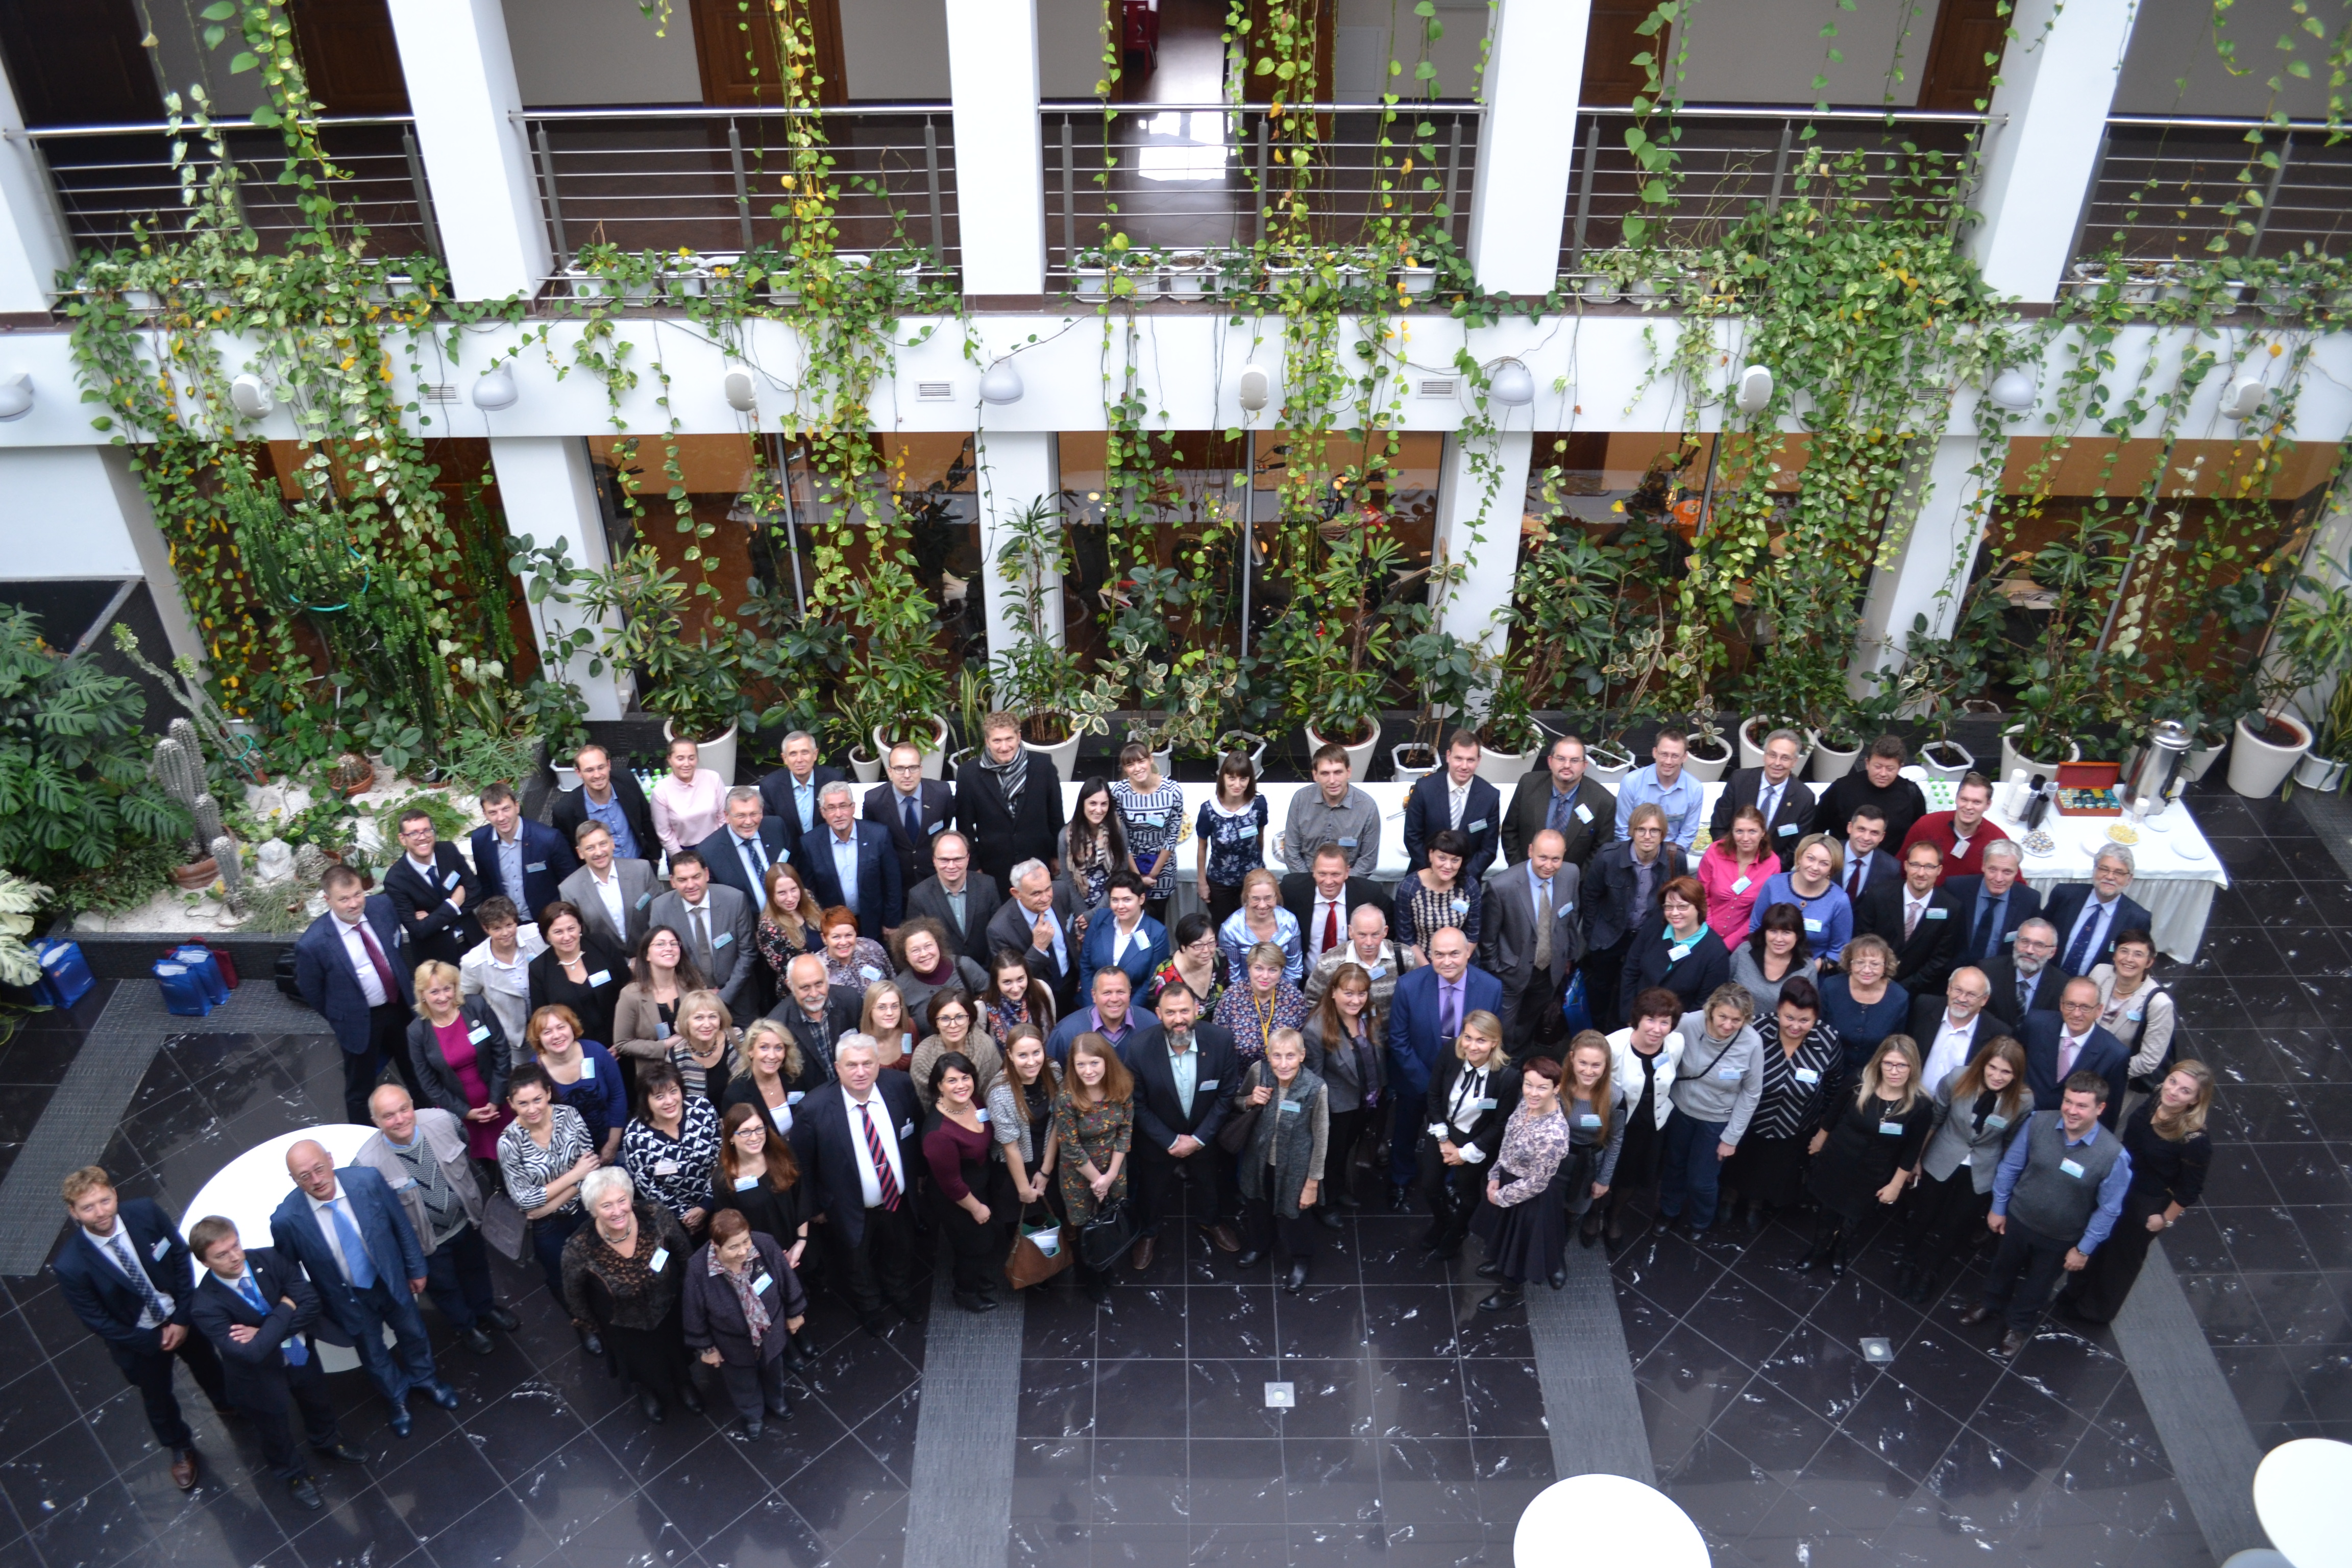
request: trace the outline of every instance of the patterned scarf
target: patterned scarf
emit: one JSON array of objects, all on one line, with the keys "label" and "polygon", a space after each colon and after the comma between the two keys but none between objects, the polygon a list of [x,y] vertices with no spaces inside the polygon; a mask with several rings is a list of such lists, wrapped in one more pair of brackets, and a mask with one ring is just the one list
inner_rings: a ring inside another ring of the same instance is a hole
[{"label": "patterned scarf", "polygon": [[1009,814],[1017,812],[1022,793],[1025,785],[1029,763],[1029,753],[1024,746],[1017,748],[1013,757],[1009,763],[998,763],[984,750],[977,760],[980,767],[997,780]]},{"label": "patterned scarf", "polygon": [[751,1286],[761,1262],[755,1250],[745,1268],[740,1272],[730,1272],[720,1262],[717,1245],[709,1248],[709,1273],[725,1278],[732,1287],[755,1349],[762,1345],[772,1320]]}]

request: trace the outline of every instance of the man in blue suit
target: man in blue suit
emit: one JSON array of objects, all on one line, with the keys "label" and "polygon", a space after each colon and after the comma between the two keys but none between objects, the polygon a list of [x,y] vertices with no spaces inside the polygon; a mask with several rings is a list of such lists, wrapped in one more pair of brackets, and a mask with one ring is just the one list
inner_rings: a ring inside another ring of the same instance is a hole
[{"label": "man in blue suit", "polygon": [[413,963],[391,899],[369,895],[356,872],[335,865],[322,878],[322,891],[330,911],[313,921],[295,945],[296,982],[304,1002],[328,1020],[343,1053],[346,1121],[369,1125],[368,1099],[389,1060],[415,1093],[416,1087],[404,1040],[414,1004]]},{"label": "man in blue suit", "polygon": [[769,901],[764,877],[769,867],[780,860],[791,860],[806,874],[805,859],[794,859],[787,846],[787,834],[780,820],[766,813],[759,789],[737,785],[727,792],[724,824],[695,847],[709,871],[711,880],[746,894],[755,910],[764,909]]},{"label": "man in blue suit", "polygon": [[1109,918],[1093,920],[1080,947],[1080,990],[1090,995],[1095,973],[1114,966],[1124,972],[1131,982],[1131,994],[1141,995],[1148,990],[1150,980],[1171,955],[1166,927],[1145,912],[1147,885],[1134,871],[1120,869],[1108,878],[1106,896]]},{"label": "man in blue suit", "polygon": [[[388,1423],[396,1436],[407,1437],[413,1426],[406,1395],[419,1387],[444,1409],[456,1409],[459,1397],[437,1374],[415,1299],[429,1282],[425,1256],[403,1207],[378,1172],[362,1165],[336,1169],[327,1150],[314,1140],[302,1140],[288,1150],[287,1167],[296,1185],[270,1218],[275,1250],[299,1262],[318,1289],[322,1307],[321,1339],[350,1343],[391,1406]],[[387,1352],[382,1332],[388,1324],[395,1336],[395,1351]]]},{"label": "man in blue suit", "polygon": [[898,853],[889,830],[879,823],[857,819],[853,788],[844,781],[834,781],[819,791],[820,825],[816,831],[803,837],[797,864],[824,907],[847,907],[856,915],[860,935],[881,942],[896,931],[903,917],[903,887]]},{"label": "man in blue suit", "polygon": [[2058,1104],[2061,1084],[2077,1071],[2094,1072],[2107,1082],[2110,1093],[2099,1119],[2113,1131],[2122,1110],[2130,1053],[2116,1037],[2098,1024],[2100,1003],[2097,984],[2085,976],[2077,976],[2063,982],[2056,1014],[2036,1011],[2027,1014],[2016,1031],[2027,1056],[2027,1079],[2038,1106]]},{"label": "man in blue suit", "polygon": [[1391,1157],[1391,1207],[1400,1214],[1409,1209],[1409,1178],[1416,1168],[1415,1149],[1423,1123],[1423,1100],[1442,1053],[1451,1049],[1468,1014],[1484,1010],[1500,1016],[1505,987],[1497,977],[1471,966],[1471,942],[1457,927],[1443,927],[1428,941],[1429,963],[1412,971],[1397,983],[1389,1017],[1389,1083],[1393,1116]]},{"label": "man in blue suit", "polygon": [[485,897],[502,896],[515,903],[526,921],[536,921],[538,911],[558,899],[561,882],[580,867],[572,847],[554,828],[524,817],[519,801],[509,784],[494,782],[478,797],[488,826],[473,830],[469,843],[474,868]]},{"label": "man in blue suit", "polygon": [[121,1201],[102,1167],[86,1166],[70,1173],[62,1184],[62,1196],[73,1222],[50,1265],[67,1304],[91,1331],[106,1341],[114,1363],[141,1394],[154,1436],[170,1458],[170,1473],[180,1490],[192,1489],[197,1478],[193,1434],[182,1415],[173,1388],[174,1362],[184,1361],[217,1411],[230,1410],[223,1370],[209,1342],[189,1329],[195,1281],[190,1253],[165,1212],[150,1199]]},{"label": "man in blue suit", "polygon": [[1460,875],[1466,880],[1482,879],[1496,856],[1503,815],[1498,789],[1475,773],[1483,750],[1475,731],[1465,729],[1455,731],[1446,744],[1444,768],[1417,781],[1409,794],[1402,825],[1410,873],[1426,867],[1428,838],[1436,832],[1450,826],[1466,835],[1472,846]]},{"label": "man in blue suit", "polygon": [[[2095,965],[2111,961],[2116,937],[2130,930],[2153,931],[2151,911],[2126,895],[2134,877],[2135,860],[2128,847],[2113,844],[2103,847],[2095,858],[2092,884],[2071,883],[2053,889],[2048,897],[2043,915],[2058,931],[2060,965],[2070,974],[2088,974]],[[2110,1114],[2121,1105],[2120,1091],[2108,1102]]]},{"label": "man in blue suit", "polygon": [[1987,846],[1982,859],[1984,869],[1981,875],[1949,879],[1944,886],[1958,898],[1965,915],[1959,963],[1980,965],[2012,952],[2018,928],[2043,913],[2042,897],[2021,877],[2022,849],[2012,840],[2000,840]]}]

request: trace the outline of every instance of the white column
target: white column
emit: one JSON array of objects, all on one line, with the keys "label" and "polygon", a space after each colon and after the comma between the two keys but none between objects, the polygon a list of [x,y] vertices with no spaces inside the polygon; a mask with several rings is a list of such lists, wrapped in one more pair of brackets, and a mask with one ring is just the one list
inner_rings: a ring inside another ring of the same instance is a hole
[{"label": "white column", "polygon": [[1440,485],[1438,543],[1448,563],[1460,568],[1461,577],[1450,592],[1439,628],[1465,640],[1481,642],[1490,658],[1502,655],[1508,629],[1500,614],[1509,606],[1515,578],[1533,439],[1530,431],[1503,431],[1494,437],[1491,464],[1480,459],[1470,437],[1449,435],[1445,439]]},{"label": "white column", "polygon": [[[1002,431],[982,433],[979,439],[982,574],[987,645],[992,658],[1015,648],[1027,635],[1013,599],[1021,585],[998,566],[998,556],[1006,537],[1006,527],[1040,497],[1051,501],[1060,489],[1055,437],[1051,432]],[[1047,637],[1057,647],[1065,641],[1059,574],[1043,585]]]},{"label": "white column", "polygon": [[[601,568],[610,563],[610,553],[596,498],[584,437],[491,437],[490,454],[509,533],[543,544],[562,540],[576,568]],[[548,679],[566,678],[584,695],[590,719],[610,720],[622,718],[628,703],[616,672],[608,666],[602,675],[590,675],[588,657],[578,655],[565,664],[547,670]],[[600,630],[605,626],[578,606],[562,606],[550,602],[531,606],[533,634],[545,664],[551,638],[580,626]]]},{"label": "white column", "polygon": [[74,252],[63,234],[45,168],[35,145],[26,135],[20,110],[4,70],[0,70],[0,314],[47,313],[54,296],[54,280],[58,270],[70,263]]},{"label": "white column", "polygon": [[1482,288],[1521,295],[1545,295],[1557,280],[1567,198],[1577,144],[1578,89],[1585,50],[1591,0],[1497,0],[1493,11],[1467,253]]},{"label": "white column", "polygon": [[1989,130],[1990,148],[1972,205],[1985,216],[1969,243],[1990,287],[2030,304],[2054,300],[2090,184],[2137,8],[2124,0],[2066,4],[2060,0],[2020,0],[2010,21],[2012,41],[2004,55],[1989,112],[2007,121]]},{"label": "white column", "polygon": [[1899,664],[1917,617],[1926,616],[1927,636],[1947,637],[1953,631],[1983,537],[1986,520],[1996,493],[1970,472],[1978,461],[1978,441],[1973,433],[1943,436],[1924,465],[1924,488],[1914,500],[1898,498],[1894,512],[1916,509],[1897,560],[1874,573],[1866,595],[1850,671],[1856,679],[1869,671]]},{"label": "white column", "polygon": [[11,502],[0,522],[0,553],[10,579],[31,580],[144,578],[171,646],[144,651],[160,665],[180,656],[204,661],[206,652],[185,606],[165,542],[155,523],[152,510],[121,448],[78,445],[0,450],[0,490]]},{"label": "white column", "polygon": [[391,0],[390,8],[437,223],[457,296],[466,301],[533,295],[551,269],[549,244],[524,127],[513,116],[522,106],[499,0]]},{"label": "white column", "polygon": [[1038,110],[1039,78],[1035,0],[950,0],[946,7],[963,289],[968,296],[1034,296],[1043,292],[1045,275],[1043,173]]}]

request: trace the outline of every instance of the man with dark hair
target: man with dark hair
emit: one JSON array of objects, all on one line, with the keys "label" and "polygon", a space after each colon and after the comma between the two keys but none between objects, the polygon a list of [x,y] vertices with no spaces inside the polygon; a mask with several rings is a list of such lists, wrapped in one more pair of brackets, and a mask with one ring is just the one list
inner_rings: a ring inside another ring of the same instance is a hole
[{"label": "man with dark hair", "polygon": [[581,748],[572,762],[581,782],[579,789],[560,792],[551,814],[553,828],[567,842],[576,846],[581,824],[591,819],[603,823],[613,836],[617,858],[650,861],[660,853],[660,842],[654,830],[650,805],[623,757],[617,764],[604,748],[592,743]]},{"label": "man with dark hair", "polygon": [[1228,1099],[1237,1086],[1241,1070],[1229,1031],[1199,1019],[1198,999],[1181,979],[1164,987],[1158,1000],[1156,1020],[1142,1025],[1116,1049],[1136,1081],[1132,1097],[1135,1185],[1143,1229],[1129,1261],[1138,1273],[1150,1268],[1157,1238],[1175,1206],[1173,1193],[1178,1172],[1187,1173],[1196,1227],[1216,1248],[1237,1253],[1240,1238],[1220,1215],[1220,1152],[1214,1145]]},{"label": "man with dark hair", "polygon": [[1548,827],[1562,835],[1566,861],[1583,873],[1597,852],[1615,837],[1615,796],[1607,787],[1587,777],[1588,751],[1580,736],[1570,732],[1555,739],[1545,754],[1544,763],[1520,780],[1504,818],[1500,839],[1506,862],[1515,864],[1527,858],[1535,834]]},{"label": "man with dark hair", "polygon": [[1942,879],[1981,874],[1984,848],[2008,837],[1988,816],[1992,797],[1991,785],[1983,776],[1970,772],[1960,780],[1955,791],[1955,809],[1927,814],[1914,824],[1903,839],[1904,850],[1917,842],[1933,842],[1944,857]]},{"label": "man with dark hair", "polygon": [[1954,889],[1938,885],[1942,857],[1932,843],[1919,842],[1906,848],[1902,878],[1874,884],[1853,914],[1856,934],[1874,934],[1885,940],[1895,952],[1894,976],[1914,996],[1939,994],[1958,958],[1965,932],[1967,908]]},{"label": "man with dark hair", "polygon": [[420,809],[401,812],[396,831],[405,852],[384,872],[383,886],[417,963],[436,961],[456,965],[480,937],[471,909],[479,905],[481,886],[453,844],[437,840],[431,816]]},{"label": "man with dark hair", "polygon": [[1666,818],[1666,841],[1686,852],[1692,848],[1702,818],[1703,785],[1685,771],[1688,740],[1684,731],[1670,725],[1660,730],[1652,745],[1653,763],[1627,776],[1618,787],[1614,836],[1621,840],[1629,837],[1632,813],[1643,804],[1657,805]]},{"label": "man with dark hair", "polygon": [[413,1014],[415,958],[408,951],[392,900],[383,894],[368,895],[358,874],[341,865],[330,868],[321,881],[329,911],[314,921],[295,944],[296,984],[306,1004],[327,1019],[343,1054],[346,1121],[362,1125],[368,1122],[367,1099],[388,1061],[414,1089],[414,1073],[406,1053],[405,1032]]},{"label": "man with dark hair", "polygon": [[1353,784],[1347,751],[1335,743],[1326,743],[1313,754],[1312,773],[1316,789],[1300,789],[1293,795],[1283,831],[1281,857],[1290,873],[1309,872],[1315,854],[1325,844],[1335,844],[1347,853],[1350,873],[1369,879],[1378,868],[1381,819],[1381,811],[1369,794]]},{"label": "man with dark hair", "polygon": [[2001,1237],[1979,1302],[1962,1312],[1958,1321],[1972,1327],[2002,1314],[2007,1330],[1994,1357],[2010,1361],[2024,1347],[2062,1272],[2079,1272],[2111,1233],[2131,1182],[2131,1161],[2119,1138],[2105,1132],[2099,1123],[2110,1088],[2097,1073],[2082,1070],[2065,1079],[2057,1109],[2034,1111],[2024,1132],[2011,1141],[1995,1175],[1988,1226]]},{"label": "man with dark hair", "polygon": [[732,887],[716,885],[699,850],[683,848],[670,858],[670,889],[655,896],[649,910],[647,930],[667,925],[682,935],[698,968],[710,980],[732,1016],[746,1018],[752,1010],[751,982],[759,967],[753,952],[757,910],[750,899]]},{"label": "man with dark hair", "polygon": [[1279,886],[1281,903],[1298,923],[1305,962],[1310,967],[1333,948],[1346,945],[1349,927],[1354,910],[1370,903],[1385,910],[1389,901],[1370,876],[1358,877],[1349,870],[1350,851],[1333,842],[1318,846],[1311,858],[1311,872],[1283,875]]},{"label": "man with dark hair", "polygon": [[[518,910],[534,913],[559,896],[560,884],[578,868],[578,859],[566,837],[553,827],[525,817],[513,789],[504,783],[491,783],[478,798],[487,826],[473,830],[469,841],[473,864],[484,898],[502,897],[512,901]],[[478,924],[481,909],[474,907]]]},{"label": "man with dark hair", "polygon": [[1428,839],[1438,830],[1449,827],[1469,837],[1471,847],[1460,874],[1465,880],[1482,878],[1495,860],[1500,835],[1501,802],[1497,788],[1476,773],[1483,750],[1475,731],[1458,728],[1447,742],[1442,768],[1416,782],[1408,795],[1402,827],[1410,873],[1426,867]]},{"label": "man with dark hair", "polygon": [[1814,829],[1843,840],[1853,812],[1865,803],[1877,808],[1885,826],[1885,840],[1898,847],[1927,809],[1925,795],[1917,784],[1900,775],[1907,757],[1907,748],[1899,736],[1885,733],[1874,741],[1858,766],[1822,791],[1813,821]]},{"label": "man with dark hair", "polygon": [[1863,897],[1881,883],[1897,879],[1901,874],[1900,863],[1882,847],[1887,836],[1885,816],[1878,805],[1865,803],[1856,807],[1845,822],[1841,883],[1847,892],[1850,904],[1858,907]]}]

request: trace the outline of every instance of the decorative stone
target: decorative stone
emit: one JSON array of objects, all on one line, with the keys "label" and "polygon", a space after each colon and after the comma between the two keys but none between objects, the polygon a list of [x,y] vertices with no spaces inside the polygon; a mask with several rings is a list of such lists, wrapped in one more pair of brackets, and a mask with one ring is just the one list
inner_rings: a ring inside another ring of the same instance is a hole
[{"label": "decorative stone", "polygon": [[263,842],[256,850],[255,880],[260,884],[269,884],[287,880],[296,875],[297,862],[293,848],[281,839],[272,837]]}]

